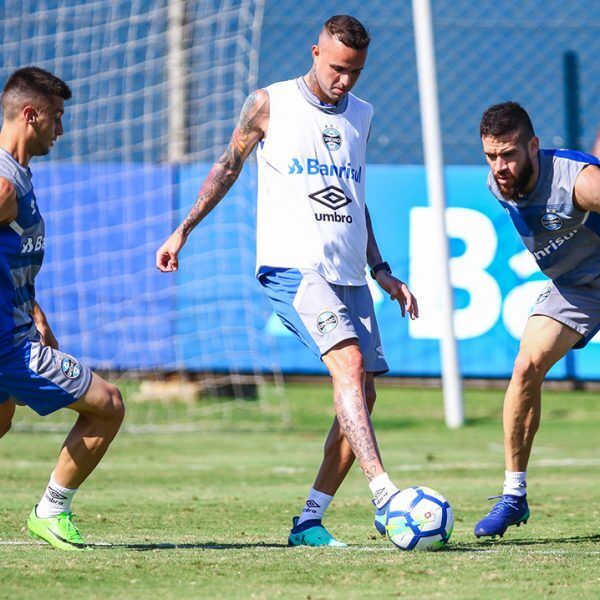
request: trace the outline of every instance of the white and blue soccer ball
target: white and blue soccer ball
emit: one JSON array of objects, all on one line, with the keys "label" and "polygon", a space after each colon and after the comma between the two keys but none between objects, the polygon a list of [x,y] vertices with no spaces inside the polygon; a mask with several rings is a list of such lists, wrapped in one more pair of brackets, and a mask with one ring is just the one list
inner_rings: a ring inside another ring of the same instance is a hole
[{"label": "white and blue soccer ball", "polygon": [[454,516],[451,506],[444,496],[432,489],[422,486],[415,486],[402,490],[391,498],[386,517],[386,533],[392,543],[402,550],[425,550],[434,551],[443,548],[450,538],[454,524]]}]

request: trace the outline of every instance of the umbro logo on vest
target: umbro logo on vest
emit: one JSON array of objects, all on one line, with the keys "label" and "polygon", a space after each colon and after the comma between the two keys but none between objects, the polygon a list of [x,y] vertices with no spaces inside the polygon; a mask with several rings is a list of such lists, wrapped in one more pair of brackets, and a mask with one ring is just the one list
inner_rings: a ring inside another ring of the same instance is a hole
[{"label": "umbro logo on vest", "polygon": [[[309,198],[335,211],[351,203],[352,199],[348,197],[344,194],[343,190],[335,186],[329,186],[315,193],[309,194]],[[347,214],[340,214],[335,212],[331,213],[319,213],[315,212],[315,219],[318,221],[340,223],[351,224],[353,220],[352,216]]]},{"label": "umbro logo on vest", "polygon": [[353,201],[345,195],[342,189],[332,185],[309,195],[311,199],[324,205],[331,209],[336,210],[349,204]]}]

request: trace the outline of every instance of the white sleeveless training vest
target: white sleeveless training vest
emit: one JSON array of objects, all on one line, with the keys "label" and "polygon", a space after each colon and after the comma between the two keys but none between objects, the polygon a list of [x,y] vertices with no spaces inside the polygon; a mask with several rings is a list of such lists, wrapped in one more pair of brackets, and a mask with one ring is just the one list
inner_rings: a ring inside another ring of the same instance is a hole
[{"label": "white sleeveless training vest", "polygon": [[329,114],[310,104],[302,95],[295,79],[268,85],[270,112],[267,134],[257,149],[258,173],[257,245],[257,275],[274,268],[314,269],[331,283],[343,285],[365,285],[367,235],[365,209],[365,184],[366,146],[373,110],[371,105],[348,93],[347,108],[339,114]]}]

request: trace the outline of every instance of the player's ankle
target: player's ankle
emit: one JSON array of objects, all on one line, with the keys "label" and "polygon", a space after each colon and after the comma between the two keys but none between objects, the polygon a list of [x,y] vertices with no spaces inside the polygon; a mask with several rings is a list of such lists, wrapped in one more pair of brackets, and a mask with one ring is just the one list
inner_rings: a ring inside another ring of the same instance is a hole
[{"label": "player's ankle", "polygon": [[503,487],[503,494],[521,497],[525,496],[527,492],[526,471],[515,472],[511,471],[505,471],[505,479]]},{"label": "player's ankle", "polygon": [[395,493],[399,491],[399,490],[393,483],[386,472],[384,472],[379,475],[369,482],[369,486],[373,495],[373,502],[377,509],[383,507]]},{"label": "player's ankle", "polygon": [[64,512],[70,512],[71,503],[77,489],[72,489],[61,486],[54,480],[54,471],[50,477],[47,487],[36,509],[36,515],[40,518],[47,518],[56,516]]},{"label": "player's ankle", "polygon": [[313,520],[315,519],[320,520],[323,518],[324,514],[333,498],[334,497],[312,488],[310,489],[309,495],[305,503],[303,510],[298,519],[298,525],[308,520]]}]

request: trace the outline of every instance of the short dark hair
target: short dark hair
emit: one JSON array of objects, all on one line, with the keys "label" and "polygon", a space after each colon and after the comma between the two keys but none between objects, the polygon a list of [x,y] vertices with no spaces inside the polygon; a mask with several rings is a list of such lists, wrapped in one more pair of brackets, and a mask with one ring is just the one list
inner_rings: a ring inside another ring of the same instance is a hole
[{"label": "short dark hair", "polygon": [[519,140],[530,140],[535,134],[532,123],[528,114],[523,107],[516,102],[509,101],[503,103],[494,105],[488,108],[483,114],[480,125],[480,135],[498,137],[508,135],[512,133],[519,133]]},{"label": "short dark hair", "polygon": [[67,100],[72,97],[72,92],[66,83],[51,73],[38,67],[32,66],[28,66],[17,70],[10,75],[4,87],[2,94],[2,106],[5,117],[10,119],[16,116],[18,101],[26,101],[38,97],[47,98],[55,95]]},{"label": "short dark hair", "polygon": [[358,50],[362,50],[367,48],[371,40],[370,35],[360,21],[349,15],[334,15],[323,24],[323,30],[327,31],[332,37],[336,37],[346,46]]}]

